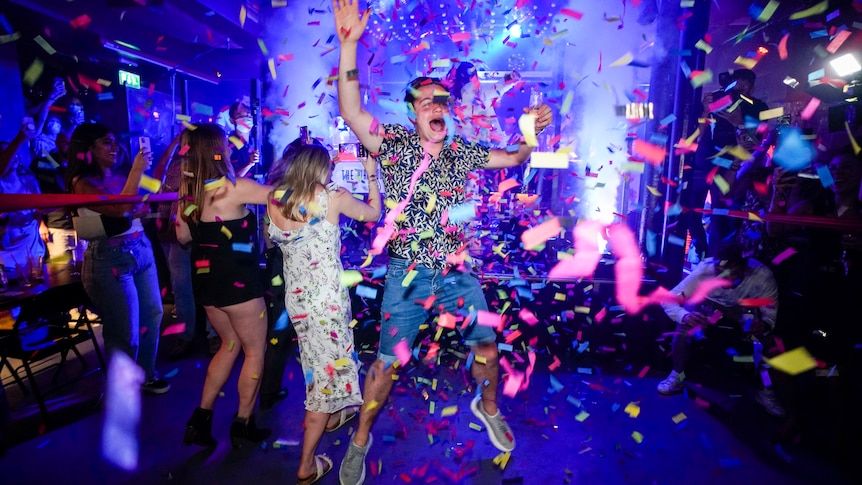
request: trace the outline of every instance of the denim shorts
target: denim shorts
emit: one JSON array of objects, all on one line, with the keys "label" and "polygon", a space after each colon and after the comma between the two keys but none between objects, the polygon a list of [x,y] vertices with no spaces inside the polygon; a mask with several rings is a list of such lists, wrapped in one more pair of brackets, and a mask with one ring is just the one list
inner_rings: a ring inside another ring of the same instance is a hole
[{"label": "denim shorts", "polygon": [[[479,281],[470,273],[459,272],[452,269],[444,276],[442,270],[434,270],[417,264],[414,269],[417,273],[408,286],[403,286],[403,281],[408,274],[407,269],[413,262],[403,259],[390,257],[382,302],[382,312],[381,331],[378,358],[386,364],[391,364],[398,360],[394,348],[401,341],[406,341],[411,349],[418,335],[420,326],[428,320],[430,312],[424,309],[423,304],[432,294],[436,296],[432,308],[436,310],[442,305],[444,311],[455,315],[466,316],[479,310],[488,311],[487,303]],[[466,329],[460,329],[460,319],[457,328],[461,333],[466,345],[471,347],[495,342],[497,336],[492,328],[476,324],[474,319]],[[459,301],[463,297],[463,304],[459,306]]]}]

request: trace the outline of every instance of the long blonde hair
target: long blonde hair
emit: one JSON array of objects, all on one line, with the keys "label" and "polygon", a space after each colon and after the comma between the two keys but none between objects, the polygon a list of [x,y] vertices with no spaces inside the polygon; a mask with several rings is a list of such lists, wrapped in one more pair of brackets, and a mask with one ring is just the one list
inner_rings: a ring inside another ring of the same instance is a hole
[{"label": "long blonde hair", "polygon": [[282,214],[287,219],[297,221],[306,222],[317,216],[315,207],[311,207],[318,187],[327,183],[330,177],[331,161],[328,151],[323,147],[316,145],[304,145],[296,151],[285,173],[278,190],[285,190],[286,197],[279,201]]},{"label": "long blonde hair", "polygon": [[183,219],[187,222],[198,222],[203,209],[206,193],[206,184],[225,177],[235,185],[235,178],[232,166],[229,160],[230,152],[227,145],[226,136],[221,127],[215,124],[200,124],[193,130],[186,130],[182,138],[187,141],[189,148],[185,155],[182,178],[179,189],[180,205]]}]

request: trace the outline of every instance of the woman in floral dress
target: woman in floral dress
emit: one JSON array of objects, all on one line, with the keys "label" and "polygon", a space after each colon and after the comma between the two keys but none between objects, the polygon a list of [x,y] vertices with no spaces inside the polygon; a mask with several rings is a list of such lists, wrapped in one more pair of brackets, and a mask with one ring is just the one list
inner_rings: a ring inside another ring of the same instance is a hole
[{"label": "woman in floral dress", "polygon": [[314,454],[323,432],[337,430],[356,415],[356,407],[362,404],[352,331],[349,327],[351,308],[348,290],[341,282],[342,264],[340,258],[341,243],[339,221],[341,215],[360,221],[375,221],[379,216],[382,204],[376,178],[376,161],[369,157],[364,162],[369,182],[369,198],[367,203],[358,200],[349,192],[331,183],[331,162],[327,150],[314,144],[302,147],[287,170],[281,184],[270,199],[268,210],[270,221],[268,232],[272,241],[279,245],[284,255],[285,301],[288,314],[297,334],[306,388],[305,432],[298,475],[300,485],[315,483],[333,467],[329,457]]}]

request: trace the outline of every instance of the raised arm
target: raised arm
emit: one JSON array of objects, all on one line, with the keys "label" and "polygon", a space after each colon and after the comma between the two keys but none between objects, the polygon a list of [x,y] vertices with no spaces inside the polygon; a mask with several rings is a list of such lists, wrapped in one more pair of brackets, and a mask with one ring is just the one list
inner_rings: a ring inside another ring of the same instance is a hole
[{"label": "raised arm", "polygon": [[[122,191],[117,195],[134,195],[138,194],[139,185],[143,174],[150,166],[152,158],[151,152],[146,152],[140,151],[135,158],[134,162]],[[130,203],[128,204],[119,204],[101,205],[93,210],[108,216],[121,217],[135,213],[141,204]],[[106,192],[87,178],[79,177],[72,181],[72,192],[78,194],[92,194],[96,195],[105,194]]]},{"label": "raised arm", "polygon": [[39,107],[35,120],[36,132],[38,134],[42,133],[46,121],[51,107],[57,100],[66,94],[65,84],[62,78],[55,78],[52,90],[49,96]]},{"label": "raised arm", "polygon": [[358,8],[358,0],[333,0],[333,7],[336,31],[341,45],[337,89],[340,115],[356,135],[360,142],[371,152],[378,152],[382,141],[382,136],[377,133],[370,133],[375,118],[363,108],[362,103],[357,62],[357,45],[365,30],[370,14],[369,9],[360,16]]},{"label": "raised arm", "polygon": [[[513,167],[524,163],[533,151],[533,147],[528,146],[523,139],[520,143],[517,151],[510,152],[500,149],[491,150],[489,160],[485,167],[488,169],[497,169]],[[535,133],[539,133],[549,126],[552,120],[552,113],[549,106],[542,104],[536,112]],[[525,112],[529,112],[529,109],[525,108]]]},{"label": "raised arm", "polygon": [[263,205],[268,203],[269,195],[273,188],[272,186],[260,184],[248,178],[238,178],[236,181],[235,193],[236,201],[241,204],[256,204]]},{"label": "raised arm", "polygon": [[343,189],[339,189],[333,197],[333,201],[338,212],[352,219],[362,222],[369,222],[378,221],[382,207],[382,203],[378,185],[376,173],[377,169],[377,162],[373,157],[367,156],[363,164],[368,176],[369,197],[367,203],[354,198],[349,192]]}]

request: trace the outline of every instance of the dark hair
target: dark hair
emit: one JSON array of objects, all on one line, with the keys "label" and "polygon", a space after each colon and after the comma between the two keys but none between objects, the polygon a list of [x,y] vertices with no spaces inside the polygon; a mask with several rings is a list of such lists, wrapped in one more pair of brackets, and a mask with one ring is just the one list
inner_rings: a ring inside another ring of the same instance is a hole
[{"label": "dark hair", "polygon": [[756,74],[752,70],[748,69],[736,69],[731,76],[731,79],[736,80],[745,80],[751,82],[749,83],[754,83],[756,79]]},{"label": "dark hair", "polygon": [[719,264],[726,261],[725,266],[736,267],[743,267],[747,266],[748,256],[745,251],[744,245],[735,240],[723,242],[716,252],[715,259]]},{"label": "dark hair", "polygon": [[235,102],[230,106],[229,111],[229,116],[231,120],[233,120],[239,110],[240,106],[244,106],[248,109],[251,109],[250,108],[247,104],[240,102]]},{"label": "dark hair", "polygon": [[431,85],[435,85],[445,89],[448,94],[450,89],[438,78],[422,76],[414,79],[407,86],[404,100],[410,108],[416,99],[414,92],[424,86]]},{"label": "dark hair", "polygon": [[[299,150],[304,146],[302,137],[298,137],[288,144],[284,149],[281,157],[273,163],[267,175],[267,183],[271,185],[275,185],[279,184]],[[312,138],[310,145],[318,146],[325,148],[323,144],[316,138]]]},{"label": "dark hair", "polygon": [[78,126],[74,131],[69,142],[69,146],[67,155],[68,165],[66,173],[66,187],[70,190],[73,188],[72,181],[79,177],[100,176],[104,173],[98,163],[93,163],[90,153],[91,148],[95,145],[96,140],[114,132],[106,126],[98,123],[85,123]]},{"label": "dark hair", "polygon": [[462,90],[471,80],[476,71],[474,64],[467,62],[462,62],[455,71],[451,93],[454,97],[460,100],[462,95]]}]

